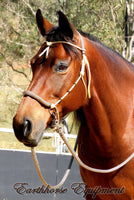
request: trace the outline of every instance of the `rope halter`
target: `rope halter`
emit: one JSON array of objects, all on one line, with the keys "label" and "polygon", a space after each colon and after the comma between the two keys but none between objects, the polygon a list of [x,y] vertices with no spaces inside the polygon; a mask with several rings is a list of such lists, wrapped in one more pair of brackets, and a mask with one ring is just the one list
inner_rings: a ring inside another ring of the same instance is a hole
[{"label": "rope halter", "polygon": [[[69,42],[63,41],[50,42],[46,42],[47,47],[45,49],[42,53],[39,54],[39,58],[40,57],[46,53],[46,58],[48,58],[49,52],[50,47],[54,44],[61,43],[70,45],[78,49],[82,52],[82,64],[79,76],[75,82],[72,86],[56,103],[52,104],[46,101],[31,91],[26,91],[22,94],[25,96],[29,96],[33,98],[43,105],[47,108],[51,109],[49,110],[55,109],[55,113],[57,114],[58,122],[56,125],[56,130],[59,134],[68,148],[72,155],[80,166],[90,171],[98,173],[110,173],[115,171],[119,169],[125,165],[134,157],[134,153],[131,154],[125,161],[114,167],[109,169],[98,169],[88,166],[82,162],[70,145],[65,137],[62,129],[60,125],[59,124],[59,117],[58,110],[56,106],[72,91],[79,81],[81,79],[85,87],[86,91],[86,96],[88,92],[88,94],[89,99],[91,97],[90,92],[90,90],[91,76],[89,63],[85,54],[84,42],[80,34],[79,34],[82,48]],[[64,176],[59,184],[54,186],[50,186],[44,179],[41,173],[38,161],[33,147],[31,150],[32,154],[36,169],[41,180],[43,184],[47,187],[54,188],[54,189],[59,187],[64,183],[68,176],[70,171],[71,165],[73,163],[69,164],[69,168],[66,171]],[[86,64],[88,68],[89,77],[88,90],[87,88],[84,79],[85,68]]]},{"label": "rope halter", "polygon": [[[48,58],[50,47],[55,44],[67,44],[74,47],[78,49],[82,52],[82,63],[80,72],[79,76],[75,82],[69,90],[55,103],[53,104],[51,104],[40,97],[36,94],[31,91],[24,91],[23,95],[25,96],[29,96],[33,98],[39,102],[46,107],[51,109],[56,108],[56,107],[69,93],[73,90],[80,80],[81,79],[84,85],[86,93],[86,97],[88,95],[89,99],[91,97],[90,92],[91,75],[89,63],[85,54],[86,51],[84,47],[84,43],[81,35],[79,34],[82,48],[72,43],[64,41],[60,41],[50,42],[46,41],[46,43],[47,47],[39,54],[39,57],[43,56],[45,54],[46,58]],[[84,80],[85,68],[86,64],[88,68],[89,77],[88,86],[88,90],[86,84]]]}]

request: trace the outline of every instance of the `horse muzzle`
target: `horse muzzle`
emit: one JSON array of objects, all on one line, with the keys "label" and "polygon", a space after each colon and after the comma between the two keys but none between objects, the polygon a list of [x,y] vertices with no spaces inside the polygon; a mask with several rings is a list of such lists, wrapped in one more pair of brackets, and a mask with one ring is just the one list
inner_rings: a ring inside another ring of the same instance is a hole
[{"label": "horse muzzle", "polygon": [[43,121],[38,120],[37,122],[33,122],[32,120],[27,117],[25,117],[20,123],[18,119],[17,120],[17,115],[16,115],[13,120],[13,127],[15,135],[20,142],[25,143],[23,144],[30,147],[34,147],[37,146],[41,139],[42,138],[45,125],[45,122]]}]

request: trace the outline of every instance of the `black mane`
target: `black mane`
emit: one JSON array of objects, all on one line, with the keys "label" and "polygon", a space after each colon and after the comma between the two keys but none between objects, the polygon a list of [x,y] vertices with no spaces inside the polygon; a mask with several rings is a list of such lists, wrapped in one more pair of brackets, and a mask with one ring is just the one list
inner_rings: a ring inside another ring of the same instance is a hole
[{"label": "black mane", "polygon": [[[46,40],[51,42],[60,41],[72,42],[72,40],[68,37],[64,35],[61,31],[59,27],[54,27],[46,36]],[[76,48],[72,46],[67,44],[63,44],[64,49],[70,54],[73,53],[77,55],[78,55],[78,52]]]},{"label": "black mane", "polygon": [[[46,36],[46,40],[49,41],[53,42],[56,41],[64,41],[71,42],[73,41],[62,33],[59,27],[54,27]],[[122,58],[124,60],[128,63],[132,65],[132,63],[131,63],[123,57],[122,56],[121,54],[113,50],[107,46],[102,43],[98,38],[88,33],[84,32],[80,30],[77,31],[83,36],[89,39],[90,40],[95,42],[99,44],[106,49]],[[64,49],[70,54],[72,53],[77,56],[79,55],[78,50],[76,48],[66,44],[63,44]]]},{"label": "black mane", "polygon": [[80,30],[78,30],[79,33],[90,40],[91,40],[98,43],[103,45],[99,39],[98,38],[94,36],[89,33],[84,32]]},{"label": "black mane", "polygon": [[79,33],[90,40],[96,42],[106,49],[113,53],[117,55],[125,61],[130,64],[131,64],[132,68],[133,66],[133,64],[126,59],[118,52],[112,49],[104,44],[96,37],[88,33],[82,32],[84,31],[79,30]]},{"label": "black mane", "polygon": [[[61,31],[59,27],[55,27],[45,36],[47,41],[53,42],[56,41],[63,41],[72,42],[72,40],[68,37],[64,35]],[[88,33],[86,33],[80,30],[78,30],[79,33],[90,40],[91,40],[100,44],[103,45],[98,38]],[[65,44],[63,44],[63,45],[65,49],[68,53],[72,53],[72,52],[76,54],[77,56],[78,54],[78,50],[75,48],[69,45]]]}]

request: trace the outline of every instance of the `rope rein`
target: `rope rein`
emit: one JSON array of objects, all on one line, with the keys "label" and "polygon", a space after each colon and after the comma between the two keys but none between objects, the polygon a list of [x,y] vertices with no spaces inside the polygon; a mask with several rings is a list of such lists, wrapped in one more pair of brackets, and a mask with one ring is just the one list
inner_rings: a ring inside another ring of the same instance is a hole
[{"label": "rope rein", "polygon": [[70,169],[67,169],[62,179],[59,184],[58,184],[54,186],[49,185],[45,180],[42,175],[38,161],[34,148],[31,148],[31,151],[33,159],[36,169],[37,172],[39,177],[43,184],[47,187],[49,186],[49,188],[54,189],[58,188],[63,185],[67,178],[70,172]]},{"label": "rope rein", "polygon": [[[81,160],[76,153],[72,148],[65,136],[64,133],[63,128],[58,124],[55,129],[57,133],[59,133],[60,136],[68,148],[72,155],[72,156],[76,161],[79,165],[80,166],[92,172],[101,173],[110,173],[115,171],[121,168],[127,164],[134,156],[134,152],[123,162],[116,166],[112,168],[108,169],[99,169],[88,166],[81,161]],[[67,178],[70,172],[71,166],[66,171],[62,179],[59,184],[58,184],[54,186],[49,185],[44,179],[41,173],[41,171],[39,165],[34,148],[31,148],[31,150],[35,166],[38,174],[40,178],[40,179],[45,186],[48,187],[48,185],[51,189],[55,189],[61,186],[62,185],[63,185]]]},{"label": "rope rein", "polygon": [[[99,169],[93,168],[84,164],[78,156],[75,151],[76,149],[77,143],[76,141],[75,150],[73,150],[69,143],[64,135],[64,133],[63,129],[60,125],[59,120],[59,115],[57,107],[58,104],[71,92],[81,79],[85,87],[86,93],[86,97],[88,93],[88,97],[91,98],[90,89],[91,77],[90,66],[86,56],[85,53],[84,43],[82,38],[80,34],[79,33],[82,48],[73,44],[69,42],[62,41],[50,42],[46,42],[47,46],[45,50],[41,53],[40,52],[39,57],[46,53],[46,59],[48,56],[50,47],[54,44],[61,43],[67,44],[75,47],[81,51],[82,53],[82,65],[81,69],[80,74],[76,81],[73,85],[55,104],[51,104],[40,97],[36,94],[31,91],[26,91],[22,94],[25,96],[29,96],[36,100],[40,103],[47,108],[48,108],[51,110],[55,109],[56,112],[55,112],[57,116],[55,128],[56,131],[60,136],[68,148],[72,155],[72,157],[69,166],[64,175],[60,183],[54,186],[50,186],[44,179],[42,175],[36,155],[34,148],[32,146],[31,150],[35,166],[38,174],[43,184],[47,187],[49,186],[51,188],[55,189],[59,187],[64,183],[67,178],[69,174],[72,163],[73,158],[75,158],[76,162],[82,167],[90,171],[98,173],[110,173],[115,171],[121,168],[129,162],[134,156],[134,152],[123,162],[116,166],[112,168],[108,169]],[[87,66],[89,75],[88,85],[88,89],[85,82],[84,79],[85,66]],[[78,141],[78,136],[77,139]]]},{"label": "rope rein", "polygon": [[[56,186],[49,185],[46,181],[43,177],[41,172],[39,164],[34,148],[32,146],[31,151],[32,155],[36,170],[40,179],[45,186],[47,187],[49,186],[49,188],[54,189],[61,187],[64,183],[68,177],[71,170],[71,168],[73,161],[74,158],[72,154],[67,170],[65,172],[63,177],[59,183],[60,184],[54,185]],[[75,143],[74,151],[73,149],[74,153],[75,152],[77,148],[78,136]],[[57,128],[55,129],[58,134],[59,132],[59,126],[57,123]]]},{"label": "rope rein", "polygon": [[88,166],[81,161],[81,160],[76,153],[75,151],[74,153],[74,151],[69,143],[66,138],[62,130],[62,127],[58,127],[57,131],[64,142],[75,159],[78,164],[82,167],[90,171],[98,173],[110,173],[115,171],[119,169],[128,163],[134,156],[134,152],[123,162],[116,166],[112,168],[108,169],[99,169],[93,168],[89,166]]}]

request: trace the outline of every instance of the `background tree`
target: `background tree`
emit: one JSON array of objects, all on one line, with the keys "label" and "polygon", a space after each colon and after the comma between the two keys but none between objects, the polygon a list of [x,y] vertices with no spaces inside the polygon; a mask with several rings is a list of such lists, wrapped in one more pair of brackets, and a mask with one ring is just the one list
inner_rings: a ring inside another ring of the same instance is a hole
[{"label": "background tree", "polygon": [[125,35],[126,47],[123,52],[123,56],[126,57],[131,63],[134,59],[134,0],[127,0],[126,3],[126,7],[125,22]]}]

